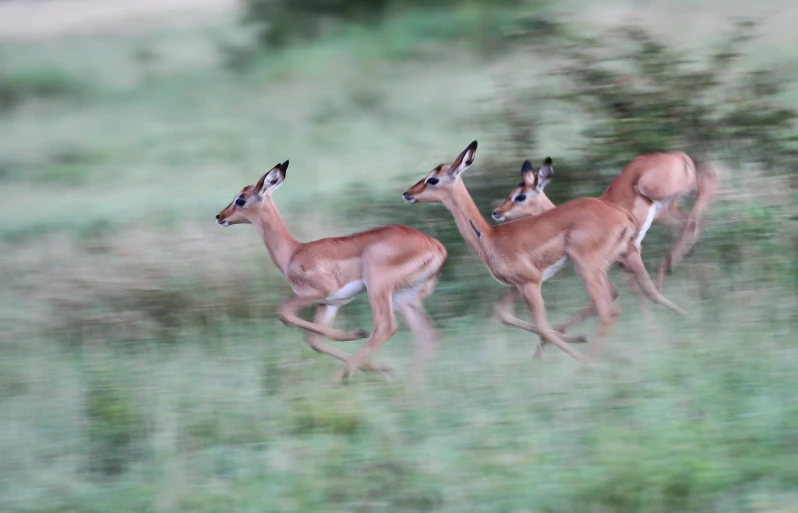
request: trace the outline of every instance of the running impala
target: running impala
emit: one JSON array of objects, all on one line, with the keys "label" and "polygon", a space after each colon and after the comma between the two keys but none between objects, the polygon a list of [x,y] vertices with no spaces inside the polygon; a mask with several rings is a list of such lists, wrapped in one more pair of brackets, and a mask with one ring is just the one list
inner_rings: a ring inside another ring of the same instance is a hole
[{"label": "running impala", "polygon": [[[290,235],[272,199],[272,194],[284,181],[289,162],[285,161],[264,174],[256,184],[244,187],[216,217],[218,224],[224,227],[236,224],[253,224],[258,231],[273,262],[287,279],[295,294],[279,307],[279,317],[285,323],[307,330],[307,342],[315,351],[327,354],[346,363],[334,381],[339,384],[358,369],[388,373],[391,369],[370,364],[369,357],[397,331],[394,309],[400,314],[416,338],[420,355],[424,361],[433,353],[436,343],[434,329],[424,309],[423,299],[432,292],[447,256],[444,246],[437,240],[409,227],[401,225],[384,226],[346,236],[326,238],[304,243],[296,240]],[[367,292],[373,315],[373,329],[364,347],[352,356],[325,343],[321,337],[339,341],[357,340],[369,335],[363,330],[345,332],[330,327],[339,309],[363,291]],[[297,310],[316,305],[315,321],[310,322],[298,317]]]},{"label": "running impala", "polygon": [[[658,301],[678,310],[676,306],[658,294],[641,260],[635,237],[636,231],[635,218],[625,209],[594,198],[577,199],[535,217],[528,217],[498,225],[491,225],[482,217],[461,179],[462,174],[474,162],[477,146],[475,140],[450,164],[440,164],[404,193],[404,199],[410,203],[422,202],[441,203],[450,211],[463,238],[484,262],[495,279],[511,288],[495,311],[503,323],[538,333],[542,339],[535,351],[535,357],[541,357],[545,343],[549,341],[579,361],[588,361],[582,354],[570,346],[549,325],[541,292],[541,284],[570,258],[597,310],[600,322],[591,352],[592,357],[598,353],[611,325],[618,314],[606,274],[608,267],[621,259],[626,268],[637,276],[647,294],[659,297]],[[526,300],[536,326],[525,323],[512,316],[505,306],[512,303],[519,294]]]},{"label": "running impala", "polygon": [[[671,152],[640,156],[631,162],[611,184],[599,199],[621,206],[632,212],[636,220],[637,232],[636,241],[641,244],[653,222],[681,226],[680,234],[667,255],[662,259],[657,272],[657,288],[661,290],[665,275],[697,241],[701,217],[717,188],[715,175],[709,170],[697,172],[694,163],[685,153]],[[552,159],[547,157],[536,174],[529,160],[523,163],[521,171],[522,180],[504,201],[493,211],[492,216],[496,221],[501,221],[539,215],[555,207],[543,190],[551,182],[553,175]],[[587,307],[576,314],[557,329],[563,332],[596,312],[594,308]],[[688,215],[679,210],[677,200],[693,192],[697,192],[697,199]],[[626,273],[627,282],[639,305],[643,307],[641,291],[637,281],[630,273]],[[613,288],[613,297],[618,295]]]},{"label": "running impala", "polygon": [[[599,198],[626,208],[635,216],[637,227],[637,241],[641,244],[653,222],[674,226],[681,226],[679,237],[659,264],[656,277],[657,288],[661,289],[666,271],[670,273],[679,260],[690,250],[697,240],[702,216],[717,189],[717,181],[714,173],[708,169],[698,172],[692,159],[682,152],[674,151],[639,156],[627,165]],[[501,205],[494,210],[493,218],[499,221],[537,215],[555,206],[542,190],[552,180],[553,172],[551,159],[547,158],[536,175],[528,160],[522,168],[522,180]],[[696,192],[696,201],[687,215],[678,208],[678,201],[682,198]]]}]

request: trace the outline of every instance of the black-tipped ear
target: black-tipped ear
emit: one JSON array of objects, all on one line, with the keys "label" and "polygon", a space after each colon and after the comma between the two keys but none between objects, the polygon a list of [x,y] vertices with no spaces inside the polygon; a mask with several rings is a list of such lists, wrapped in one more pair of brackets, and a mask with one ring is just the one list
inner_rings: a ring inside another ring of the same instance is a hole
[{"label": "black-tipped ear", "polygon": [[552,165],[552,160],[549,156],[544,160],[544,164],[538,169],[536,185],[537,190],[541,191],[551,182],[554,173]]},{"label": "black-tipped ear", "polygon": [[522,175],[529,172],[533,171],[532,163],[528,160],[527,160],[523,162],[521,170]]},{"label": "black-tipped ear", "polygon": [[472,164],[475,158],[475,154],[478,144],[476,140],[473,140],[464,151],[462,155],[463,155],[462,165],[463,165],[467,168]]},{"label": "black-tipped ear", "polygon": [[524,185],[528,187],[535,187],[536,183],[536,175],[534,172],[531,162],[527,159],[522,165],[521,173],[522,179],[521,185]]},{"label": "black-tipped ear", "polygon": [[450,166],[448,170],[448,174],[455,177],[459,175],[469,167],[474,162],[477,145],[477,140],[471,142],[466,149],[460,154]]},{"label": "black-tipped ear", "polygon": [[285,163],[277,164],[261,178],[255,186],[255,189],[259,195],[264,195],[273,192],[276,188],[280,186],[285,178],[288,161],[283,162]]}]

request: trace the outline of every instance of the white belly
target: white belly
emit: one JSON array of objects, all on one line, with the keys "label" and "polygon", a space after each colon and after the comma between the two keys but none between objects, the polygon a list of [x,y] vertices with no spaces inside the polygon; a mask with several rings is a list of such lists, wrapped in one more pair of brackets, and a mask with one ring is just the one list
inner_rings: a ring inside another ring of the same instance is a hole
[{"label": "white belly", "polygon": [[568,261],[568,257],[567,256],[560,259],[551,266],[545,269],[542,278],[542,282],[546,281],[553,276],[566,265]]},{"label": "white belly", "polygon": [[331,295],[325,298],[320,302],[327,304],[341,306],[349,302],[353,299],[365,289],[365,284],[363,280],[357,280],[348,283]]},{"label": "white belly", "polygon": [[650,207],[645,221],[639,232],[636,240],[638,244],[641,244],[654,220],[658,213],[664,209],[669,207],[670,200],[665,201],[653,201],[651,207]]}]

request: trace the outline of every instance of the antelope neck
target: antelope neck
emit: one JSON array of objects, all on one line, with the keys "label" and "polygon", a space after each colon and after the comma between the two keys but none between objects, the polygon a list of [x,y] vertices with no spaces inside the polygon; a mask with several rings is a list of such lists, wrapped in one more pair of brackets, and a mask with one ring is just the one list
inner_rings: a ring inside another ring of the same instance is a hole
[{"label": "antelope neck", "polygon": [[453,193],[443,201],[445,207],[452,213],[459,231],[469,246],[485,261],[488,252],[491,248],[492,237],[494,227],[485,221],[462,181],[458,180],[454,187]]},{"label": "antelope neck", "polygon": [[257,229],[273,262],[284,275],[291,258],[302,244],[293,238],[286,227],[270,197],[266,197],[261,206],[252,217],[251,222]]}]

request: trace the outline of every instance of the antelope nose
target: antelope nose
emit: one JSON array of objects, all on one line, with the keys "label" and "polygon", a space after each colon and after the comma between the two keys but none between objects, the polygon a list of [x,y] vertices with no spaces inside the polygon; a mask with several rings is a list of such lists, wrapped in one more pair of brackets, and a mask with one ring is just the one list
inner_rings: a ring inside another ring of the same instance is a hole
[{"label": "antelope nose", "polygon": [[214,217],[218,220],[220,216],[218,215],[220,214],[218,214]]}]

